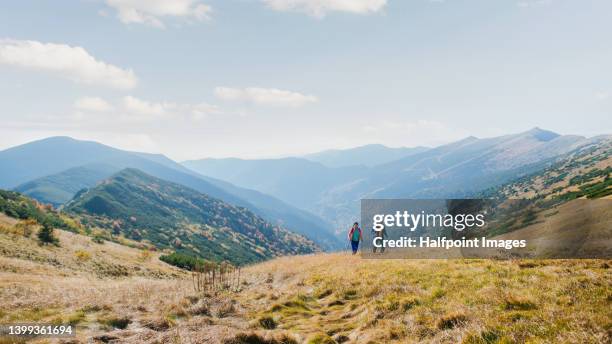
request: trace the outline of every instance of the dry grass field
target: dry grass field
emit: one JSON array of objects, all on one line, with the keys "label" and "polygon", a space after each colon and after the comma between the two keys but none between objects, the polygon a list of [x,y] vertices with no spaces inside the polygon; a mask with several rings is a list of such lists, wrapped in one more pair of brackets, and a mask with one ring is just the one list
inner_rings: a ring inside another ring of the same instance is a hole
[{"label": "dry grass field", "polygon": [[[245,268],[240,291],[195,292],[189,275],[158,260],[156,254],[111,243],[95,244],[87,237],[59,231],[60,247],[37,245],[34,239],[8,233],[9,224],[5,222],[0,237],[0,323],[27,322],[71,323],[77,326],[77,337],[68,339],[36,339],[35,343],[57,342],[74,343],[100,342],[123,343],[405,343],[419,342],[440,343],[607,343],[612,339],[612,274],[609,261],[595,260],[535,261],[443,260],[368,260],[342,253],[281,258]],[[2,343],[12,343],[11,339],[2,339]]]}]

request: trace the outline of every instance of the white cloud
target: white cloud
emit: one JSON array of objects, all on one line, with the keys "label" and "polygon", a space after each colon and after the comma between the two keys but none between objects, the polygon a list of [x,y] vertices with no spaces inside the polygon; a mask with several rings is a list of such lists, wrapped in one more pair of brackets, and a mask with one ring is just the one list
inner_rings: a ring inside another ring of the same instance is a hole
[{"label": "white cloud", "polygon": [[224,113],[217,106],[205,103],[200,103],[195,105],[188,105],[188,110],[194,120],[200,120],[205,118],[211,115],[216,115]]},{"label": "white cloud", "polygon": [[271,88],[262,88],[252,87],[243,89],[226,87],[216,87],[214,93],[217,98],[228,101],[240,101],[253,103],[257,105],[275,106],[298,107],[305,105],[309,103],[313,103],[318,101],[317,97],[310,95],[306,95],[296,92]]},{"label": "white cloud", "polygon": [[212,11],[211,7],[202,3],[198,0],[106,0],[107,5],[117,10],[117,15],[120,21],[126,24],[135,23],[140,24],[144,24],[160,28],[164,28],[165,26],[161,18],[166,17],[179,17],[193,19],[200,21],[209,19]]},{"label": "white cloud", "polygon": [[83,97],[76,100],[74,104],[74,108],[78,110],[84,111],[99,112],[105,112],[113,110],[113,106],[109,103],[103,99],[99,97]]},{"label": "white cloud", "polygon": [[137,83],[137,78],[131,69],[122,69],[116,66],[97,60],[82,47],[51,43],[43,43],[36,41],[24,40],[2,39],[0,43],[0,64],[11,65],[41,71],[46,71],[54,73],[78,83],[86,84],[99,85],[120,89],[133,89]]},{"label": "white cloud", "polygon": [[598,100],[605,100],[611,97],[612,96],[612,92],[602,91],[600,91],[596,93],[595,96]]},{"label": "white cloud", "polygon": [[217,106],[205,103],[191,104],[181,104],[170,102],[152,102],[129,96],[125,96],[122,100],[122,105],[128,119],[134,119],[141,120],[165,118],[173,118],[181,116],[195,120],[200,120],[211,115],[217,115],[223,113]]},{"label": "white cloud", "polygon": [[337,11],[358,14],[368,14],[380,11],[386,4],[387,0],[261,0],[270,8],[277,11],[287,11],[302,12],[315,17],[320,18],[324,17],[329,12]]},{"label": "white cloud", "polygon": [[543,6],[551,5],[553,2],[553,0],[525,0],[517,2],[517,6],[523,8],[525,8]]},{"label": "white cloud", "polygon": [[175,105],[171,103],[156,103],[143,100],[130,96],[124,96],[123,99],[123,105],[124,109],[131,113],[138,115],[155,116],[161,116],[167,113],[170,109],[174,108]]}]

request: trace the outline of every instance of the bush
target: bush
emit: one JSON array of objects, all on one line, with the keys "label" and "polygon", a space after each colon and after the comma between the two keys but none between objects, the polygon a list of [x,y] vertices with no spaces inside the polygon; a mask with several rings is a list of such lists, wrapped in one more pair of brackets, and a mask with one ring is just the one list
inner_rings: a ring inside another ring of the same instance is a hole
[{"label": "bush", "polygon": [[275,320],[270,316],[264,316],[260,318],[259,318],[258,322],[260,326],[264,328],[264,329],[268,329],[271,330],[276,328],[277,326],[277,324]]},{"label": "bush", "polygon": [[140,251],[139,259],[140,261],[145,262],[149,261],[151,259],[152,255],[151,251],[147,249]]},{"label": "bush", "polygon": [[89,252],[81,250],[79,250],[75,252],[75,256],[77,260],[82,261],[82,262],[87,261],[91,258],[91,254]]},{"label": "bush", "polygon": [[228,338],[223,341],[223,344],[295,344],[299,343],[294,339],[286,334],[275,334],[261,335],[255,332],[250,333],[240,333],[232,338]]},{"label": "bush", "polygon": [[325,334],[320,333],[322,334],[317,334],[310,338],[307,342],[307,344],[334,344],[336,343],[332,338]]},{"label": "bush", "polygon": [[235,313],[236,311],[234,304],[232,301],[225,301],[221,303],[217,309],[216,314],[217,317],[222,318],[226,317]]},{"label": "bush", "polygon": [[452,313],[446,315],[439,319],[438,320],[436,324],[437,328],[442,330],[447,329],[451,329],[466,322],[467,320],[467,316],[461,313]]},{"label": "bush", "polygon": [[200,300],[199,302],[194,305],[189,309],[189,313],[193,315],[199,315],[210,316],[211,314],[210,310],[207,303],[203,300]]},{"label": "bush", "polygon": [[161,318],[157,318],[146,320],[143,322],[143,326],[146,328],[156,331],[164,331],[168,329],[172,326],[172,322],[168,319],[159,317]]},{"label": "bush", "polygon": [[30,237],[33,231],[33,228],[37,226],[39,224],[33,219],[28,219],[24,220],[20,220],[16,227],[21,233],[24,237]]},{"label": "bush", "polygon": [[22,220],[26,220],[31,219],[40,224],[48,223],[51,227],[64,229],[74,232],[80,231],[72,225],[66,222],[62,219],[61,214],[49,206],[43,206],[37,202],[24,196],[19,193],[11,191],[0,190],[0,211],[10,217]]},{"label": "bush", "polygon": [[119,329],[125,329],[132,321],[127,317],[110,317],[101,320],[101,323],[108,326]]},{"label": "bush", "polygon": [[59,241],[54,235],[54,231],[52,226],[49,223],[45,222],[42,226],[38,233],[38,238],[42,245],[51,244],[58,245]]},{"label": "bush", "polygon": [[160,260],[174,266],[191,271],[193,271],[196,266],[201,266],[205,265],[206,261],[200,258],[195,257],[188,255],[183,254],[176,252],[169,255],[163,255],[159,257]]}]

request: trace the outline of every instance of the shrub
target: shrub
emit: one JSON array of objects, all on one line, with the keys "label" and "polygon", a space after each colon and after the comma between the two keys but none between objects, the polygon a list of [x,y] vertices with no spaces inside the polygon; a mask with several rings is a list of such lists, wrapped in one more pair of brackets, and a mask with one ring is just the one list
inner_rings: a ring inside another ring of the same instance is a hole
[{"label": "shrub", "polygon": [[176,252],[168,255],[160,255],[159,259],[164,262],[177,267],[191,271],[195,269],[196,266],[203,266],[206,261],[200,258]]},{"label": "shrub", "polygon": [[333,293],[331,289],[327,289],[320,292],[315,296],[320,299],[327,297]]},{"label": "shrub", "polygon": [[149,261],[151,259],[152,255],[151,250],[150,252],[147,248],[146,250],[142,250],[140,253],[139,260],[143,262]]},{"label": "shrub", "polygon": [[104,309],[107,310],[111,310],[112,308],[107,305],[103,306],[101,306],[97,304],[93,304],[91,305],[87,305],[81,308],[81,312],[82,311],[86,313],[91,313],[98,312]]},{"label": "shrub", "polygon": [[42,206],[37,202],[22,195],[17,192],[0,190],[0,211],[13,218],[24,220],[32,220],[39,224],[47,223],[51,227],[64,229],[74,232],[78,232],[78,228],[73,227],[71,224],[65,222],[62,218],[60,213],[56,211],[51,207],[46,206]]},{"label": "shrub", "polygon": [[307,344],[335,344],[336,342],[330,337],[326,334],[317,334],[310,338],[307,342]]},{"label": "shrub", "polygon": [[408,297],[401,300],[401,307],[403,311],[407,311],[420,304],[420,301],[416,298],[410,297]]},{"label": "shrub", "polygon": [[294,339],[286,334],[277,334],[275,335],[269,334],[266,336],[253,332],[251,333],[238,333],[235,337],[224,340],[222,344],[295,344],[299,343]]},{"label": "shrub", "polygon": [[54,231],[52,226],[49,223],[45,222],[42,227],[39,231],[38,234],[38,238],[42,245],[51,244],[58,245],[59,241],[54,235]]},{"label": "shrub", "polygon": [[25,219],[27,220],[18,221],[20,222],[16,225],[16,229],[20,230],[21,234],[25,237],[30,237],[33,231],[33,228],[37,226],[39,224],[33,219]]},{"label": "shrub", "polygon": [[268,330],[274,329],[277,327],[277,323],[276,322],[271,316],[268,315],[260,317],[258,321],[259,325],[265,329],[270,329]]},{"label": "shrub", "polygon": [[91,254],[89,252],[81,250],[78,250],[75,252],[75,256],[77,260],[82,261],[82,262],[87,261],[91,258]]},{"label": "shrub", "polygon": [[132,321],[127,317],[109,317],[101,320],[100,322],[105,325],[115,328],[120,329],[125,329]]},{"label": "shrub", "polygon": [[84,320],[86,316],[85,312],[81,310],[79,310],[69,316],[66,320],[66,322],[72,325],[75,325]]},{"label": "shrub", "polygon": [[437,328],[442,330],[447,329],[451,329],[467,321],[467,316],[462,313],[451,313],[444,316],[439,319],[438,320],[436,324]]},{"label": "shrub", "polygon": [[209,308],[207,304],[204,300],[200,300],[197,304],[193,305],[189,310],[189,313],[193,315],[203,315],[210,316],[211,314]]},{"label": "shrub", "polygon": [[232,301],[224,301],[218,308],[216,313],[217,317],[222,318],[235,313],[236,311],[235,307]]},{"label": "shrub", "polygon": [[357,291],[353,289],[349,289],[344,292],[344,299],[348,300],[356,298],[357,294]]},{"label": "shrub", "polygon": [[143,322],[143,326],[149,329],[156,331],[164,331],[168,329],[172,326],[172,323],[166,318],[153,318],[155,319],[150,319]]},{"label": "shrub", "polygon": [[501,343],[499,333],[496,331],[486,330],[476,334],[472,333],[467,335],[461,342],[463,344],[486,344]]}]

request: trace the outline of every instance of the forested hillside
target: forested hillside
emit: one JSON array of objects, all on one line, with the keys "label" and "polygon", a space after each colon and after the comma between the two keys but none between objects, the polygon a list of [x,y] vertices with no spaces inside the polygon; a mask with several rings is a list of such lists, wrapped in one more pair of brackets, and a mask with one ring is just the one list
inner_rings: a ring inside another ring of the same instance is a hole
[{"label": "forested hillside", "polygon": [[135,168],[158,178],[183,185],[221,200],[232,205],[247,208],[270,223],[278,225],[305,236],[314,241],[324,249],[334,249],[340,247],[339,241],[333,234],[330,224],[313,214],[292,206],[276,198],[260,192],[235,186],[227,182],[199,174],[186,168],[161,154],[150,154],[120,150],[97,142],[77,140],[69,137],[50,137],[0,151],[0,188],[13,189],[44,203],[48,203],[57,207],[67,202],[82,188],[92,188],[98,183],[125,168]]},{"label": "forested hillside", "polygon": [[186,187],[150,176],[136,169],[125,169],[90,190],[84,190],[76,195],[74,200],[67,204],[65,210],[82,218],[83,223],[97,227],[104,228],[115,235],[122,234],[134,240],[146,240],[161,248],[170,249],[211,260],[227,260],[239,264],[258,261],[280,255],[309,253],[317,250],[316,245],[303,237],[276,226],[272,225],[245,208],[236,207]]}]

